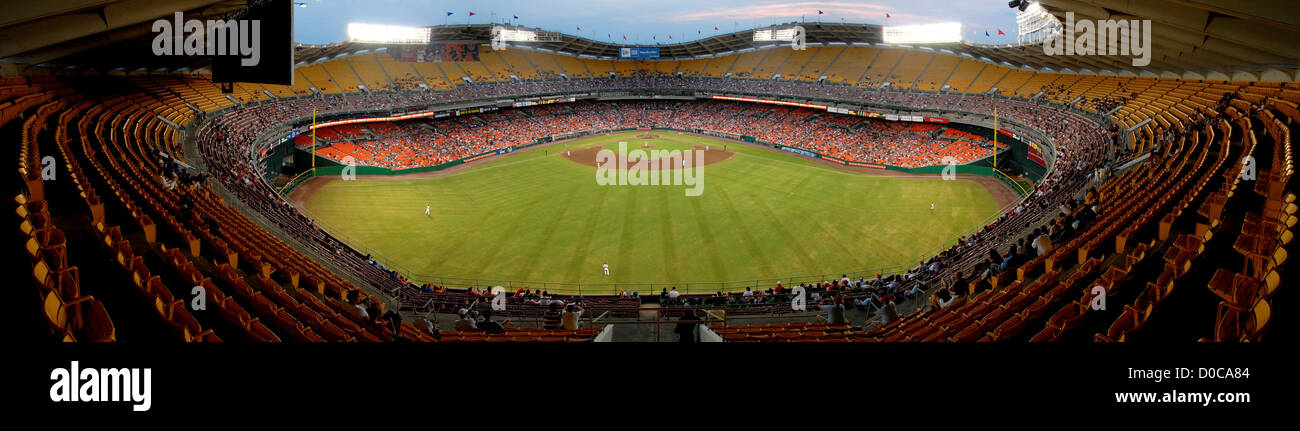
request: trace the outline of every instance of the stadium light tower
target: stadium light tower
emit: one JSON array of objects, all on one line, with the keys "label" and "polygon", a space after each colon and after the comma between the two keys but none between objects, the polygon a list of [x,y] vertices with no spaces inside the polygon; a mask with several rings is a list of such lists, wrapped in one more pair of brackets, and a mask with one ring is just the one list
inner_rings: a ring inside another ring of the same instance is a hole
[{"label": "stadium light tower", "polygon": [[961,42],[961,24],[957,22],[916,25],[883,27],[883,42],[893,44],[916,44]]},{"label": "stadium light tower", "polygon": [[386,25],[355,23],[349,23],[347,27],[348,40],[353,42],[376,43],[415,44],[427,44],[430,40],[430,29],[426,27],[409,27]]}]

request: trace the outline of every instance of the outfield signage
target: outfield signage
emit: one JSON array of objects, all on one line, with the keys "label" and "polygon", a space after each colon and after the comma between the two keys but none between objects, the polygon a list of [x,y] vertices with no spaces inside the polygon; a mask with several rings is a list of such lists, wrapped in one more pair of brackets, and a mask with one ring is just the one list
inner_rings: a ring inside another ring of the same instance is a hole
[{"label": "outfield signage", "polygon": [[949,123],[949,120],[945,118],[933,117],[924,117],[924,121],[926,122],[939,123]]},{"label": "outfield signage", "polygon": [[317,129],[342,125],[363,123],[378,122],[401,121],[427,117],[438,118],[444,118],[454,115],[458,116],[462,115],[493,111],[499,108],[489,106],[487,107],[464,109],[453,111],[426,111],[393,116],[356,118],[323,122],[309,126],[309,130]]},{"label": "outfield signage", "polygon": [[525,101],[515,102],[511,105],[516,108],[550,104],[555,103],[562,103],[573,102],[577,99],[574,97],[568,97],[564,98],[560,98],[546,99],[534,101]]},{"label": "outfield signage", "polygon": [[1027,142],[1027,158],[1032,161],[1045,168],[1047,167],[1045,160],[1042,155],[1037,144],[1031,142]]},{"label": "outfield signage", "polygon": [[886,165],[881,165],[869,163],[844,160],[839,158],[828,156],[823,155],[821,158],[835,162],[843,165],[857,167],[865,167],[879,169],[887,169]]},{"label": "outfield signage", "polygon": [[920,122],[925,121],[925,117],[922,116],[904,115],[888,114],[884,116],[887,120],[894,121],[899,121]]},{"label": "outfield signage", "polygon": [[476,156],[471,157],[463,159],[461,163],[467,163],[471,162],[488,157],[498,155],[498,150],[492,150],[494,151],[489,151]]},{"label": "outfield signage", "polygon": [[828,106],[826,110],[831,113],[866,117],[877,118],[885,117],[885,115],[880,113],[849,109],[845,108],[832,107]]},{"label": "outfield signage", "polygon": [[281,144],[295,138],[303,132],[300,130],[293,130],[285,136],[280,139],[279,142]]},{"label": "outfield signage", "polygon": [[309,126],[309,129],[317,129],[334,126],[352,124],[375,122],[400,121],[426,117],[443,117],[447,116],[445,112],[436,114],[431,111],[392,116],[359,118],[322,122]]},{"label": "outfield signage", "polygon": [[499,109],[497,107],[489,106],[484,106],[486,107],[463,109],[455,110],[455,115],[458,116],[470,114],[474,114],[492,111]]},{"label": "outfield signage", "polygon": [[620,48],[619,57],[623,59],[660,58],[660,51],[658,47],[623,47],[625,48]]},{"label": "outfield signage", "polygon": [[820,157],[820,154],[813,152],[793,147],[785,146],[779,146],[780,149],[797,154],[806,156],[816,158]]},{"label": "outfield signage", "polygon": [[827,109],[826,105],[792,102],[744,97],[727,96],[713,95],[711,99],[749,102],[770,104],[786,106],[792,106],[816,109]]}]

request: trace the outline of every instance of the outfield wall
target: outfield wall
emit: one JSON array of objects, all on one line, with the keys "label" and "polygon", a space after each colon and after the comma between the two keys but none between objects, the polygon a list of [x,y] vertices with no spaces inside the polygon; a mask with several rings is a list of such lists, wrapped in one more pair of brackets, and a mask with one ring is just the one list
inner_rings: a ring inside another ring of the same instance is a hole
[{"label": "outfield wall", "polygon": [[[852,161],[800,148],[758,140],[754,137],[703,129],[682,129],[652,126],[650,130],[664,130],[723,138],[761,145],[810,157],[826,159],[846,166],[867,167],[917,174],[944,174],[948,166],[939,165],[911,168],[882,164]],[[591,130],[537,139],[531,143],[483,152],[475,155],[434,166],[396,170],[372,166],[352,166],[354,175],[401,175],[442,170],[451,167],[495,155],[504,155],[520,149],[562,140],[594,135],[639,130],[635,128],[616,128]],[[991,156],[961,165],[955,165],[952,174],[966,174],[996,177],[1023,198],[1034,186],[1032,182],[1027,185],[1019,184],[1006,175],[992,168],[988,162]],[[318,165],[311,174],[298,176],[281,190],[281,194],[287,195],[304,182],[315,176],[341,175],[348,166],[343,166],[332,160],[319,156],[315,156]],[[1012,153],[1009,149],[999,153]],[[965,129],[979,129],[969,126]],[[1015,139],[1005,138],[1018,143]],[[992,134],[991,129],[986,132]]]}]

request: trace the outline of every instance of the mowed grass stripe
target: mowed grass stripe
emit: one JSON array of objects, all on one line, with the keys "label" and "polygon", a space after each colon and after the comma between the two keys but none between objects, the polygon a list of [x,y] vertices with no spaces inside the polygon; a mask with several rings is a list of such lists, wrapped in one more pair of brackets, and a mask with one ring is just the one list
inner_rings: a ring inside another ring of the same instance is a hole
[{"label": "mowed grass stripe", "polygon": [[[694,199],[689,201],[699,240],[703,246],[698,249],[704,251],[712,274],[712,280],[726,281],[731,279],[727,270],[727,266],[723,263],[720,252],[722,248],[718,245],[710,227],[712,223],[709,217],[705,215],[701,207],[701,200]],[[702,280],[706,279],[703,274],[694,274]]]},{"label": "mowed grass stripe", "polygon": [[[762,272],[774,274],[774,269],[771,265],[775,263],[763,250],[764,245],[771,245],[760,242],[750,228],[747,222],[748,218],[742,215],[736,208],[734,203],[726,191],[726,187],[715,187],[710,192],[715,193],[719,200],[720,207],[728,218],[728,226],[733,228],[743,242],[740,246],[749,253],[749,257],[753,260],[753,264],[762,268]],[[730,250],[733,257],[737,250]]]},{"label": "mowed grass stripe", "polygon": [[[555,234],[561,231],[561,226],[573,203],[575,197],[582,189],[581,184],[574,184],[563,198],[555,202],[551,202],[548,206],[551,211],[550,217],[540,216],[532,220],[539,234],[536,239],[529,244],[526,238],[520,238],[520,242],[524,242],[522,250],[526,253],[520,253],[524,258],[520,260],[519,267],[521,274],[520,278],[526,280],[537,279],[537,277],[545,275],[546,270],[538,264],[542,256],[553,247]],[[520,217],[527,218],[527,214]]]},{"label": "mowed grass stripe", "polygon": [[621,191],[627,194],[621,218],[625,222],[621,224],[620,235],[618,242],[618,253],[613,265],[617,268],[618,272],[614,277],[616,281],[626,281],[637,279],[637,273],[649,266],[650,262],[639,262],[633,265],[633,256],[638,247],[647,246],[637,241],[637,233],[644,227],[635,222],[637,217],[637,199],[640,189],[629,188]]},{"label": "mowed grass stripe", "polygon": [[[797,238],[786,228],[786,222],[800,224],[801,230],[808,230],[811,225],[801,218],[793,217],[780,217],[756,195],[748,192],[747,196],[757,210],[756,218],[760,215],[765,218],[773,233],[777,234],[794,251],[788,256],[799,262],[803,267],[812,268],[824,267],[824,262],[817,261],[824,243],[815,245],[812,250],[805,249]],[[841,261],[848,252],[844,255],[834,255],[827,258],[835,261]],[[808,237],[807,233],[801,237]]]},{"label": "mowed grass stripe", "polygon": [[[670,204],[668,193],[681,193],[674,188],[666,187],[657,187],[657,194],[657,223],[662,243],[662,255],[664,270],[664,280],[671,282],[683,281],[680,275],[679,270],[683,263],[678,257],[676,234],[673,228],[676,219],[673,212],[674,205]],[[680,196],[672,196],[676,198]]]},{"label": "mowed grass stripe", "polygon": [[[581,224],[580,237],[574,244],[577,248],[571,257],[567,266],[561,271],[555,272],[564,274],[564,280],[570,280],[576,282],[583,281],[583,270],[590,258],[594,240],[599,232],[600,221],[605,211],[607,198],[613,188],[605,187],[600,187],[595,191],[596,201],[591,207],[579,208],[580,219],[586,222]],[[589,268],[593,270],[597,268]]]}]

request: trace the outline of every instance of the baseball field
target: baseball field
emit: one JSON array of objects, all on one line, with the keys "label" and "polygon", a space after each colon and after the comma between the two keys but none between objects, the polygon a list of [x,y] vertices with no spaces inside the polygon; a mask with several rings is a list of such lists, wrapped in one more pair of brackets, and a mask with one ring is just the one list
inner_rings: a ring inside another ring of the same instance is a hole
[{"label": "baseball field", "polygon": [[[995,215],[1000,206],[986,186],[970,180],[943,181],[938,175],[902,176],[855,172],[784,152],[689,134],[655,131],[648,138],[643,131],[595,136],[509,154],[456,170],[417,177],[315,178],[303,205],[310,216],[360,250],[384,256],[415,280],[434,280],[438,277],[571,283],[690,282],[769,279],[803,275],[840,273],[914,264]],[[631,149],[647,146],[664,150],[708,149],[704,164],[691,172],[703,179],[699,196],[687,196],[688,185],[600,185],[594,158],[600,148],[615,150],[621,140]],[[602,273],[604,262],[610,264],[611,276]]]}]

